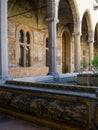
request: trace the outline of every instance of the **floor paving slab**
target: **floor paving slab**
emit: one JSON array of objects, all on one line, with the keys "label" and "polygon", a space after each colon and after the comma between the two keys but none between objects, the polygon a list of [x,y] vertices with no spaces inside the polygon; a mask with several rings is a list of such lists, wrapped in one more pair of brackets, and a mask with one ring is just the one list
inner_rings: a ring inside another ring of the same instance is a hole
[{"label": "floor paving slab", "polygon": [[38,126],[32,123],[27,122],[22,120],[17,119],[3,114],[0,114],[0,130],[50,130],[45,128],[44,127]]}]

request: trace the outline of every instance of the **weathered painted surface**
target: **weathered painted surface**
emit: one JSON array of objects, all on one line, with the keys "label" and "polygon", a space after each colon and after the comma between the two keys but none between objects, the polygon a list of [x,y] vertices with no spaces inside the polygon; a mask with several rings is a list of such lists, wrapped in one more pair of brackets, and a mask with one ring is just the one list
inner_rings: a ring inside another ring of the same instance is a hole
[{"label": "weathered painted surface", "polygon": [[21,118],[41,124],[51,128],[62,130],[64,129],[69,130],[88,130],[92,128],[92,129],[97,130],[98,128],[98,115],[97,117],[98,110],[98,106],[96,94],[97,90],[97,88],[87,88],[75,86],[55,85],[51,84],[37,83],[29,83],[25,82],[23,85],[23,82],[15,81],[15,82],[11,84],[11,81],[8,81],[6,85],[1,85],[0,90],[0,111],[6,112],[7,113],[19,117],[17,118]]}]

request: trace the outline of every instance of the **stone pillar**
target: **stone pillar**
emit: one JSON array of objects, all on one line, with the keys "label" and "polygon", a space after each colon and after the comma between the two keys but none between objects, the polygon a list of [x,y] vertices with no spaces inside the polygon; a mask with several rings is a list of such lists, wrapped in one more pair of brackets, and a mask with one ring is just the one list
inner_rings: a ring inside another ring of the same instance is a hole
[{"label": "stone pillar", "polygon": [[74,19],[74,34],[73,32],[74,40],[74,47],[75,45],[74,49],[75,49],[74,53],[75,63],[74,62],[75,66],[74,64],[75,68],[75,72],[78,72],[80,69],[81,55],[81,48],[80,44],[81,32],[81,23],[79,19]]},{"label": "stone pillar", "polygon": [[7,0],[0,0],[0,79],[6,79],[8,76],[8,43],[7,38],[8,40],[7,35]]},{"label": "stone pillar", "polygon": [[88,42],[89,44],[89,66],[90,64],[89,69],[91,69],[91,64],[94,57],[94,45],[93,47],[94,40],[94,31],[91,30],[88,32],[89,36]]},{"label": "stone pillar", "polygon": [[47,0],[47,7],[48,5],[47,10],[47,17],[46,21],[48,22],[48,31],[49,45],[49,70],[48,75],[53,75],[56,79],[58,76],[57,70],[56,59],[56,27],[58,20],[58,5],[59,1],[53,0]]}]

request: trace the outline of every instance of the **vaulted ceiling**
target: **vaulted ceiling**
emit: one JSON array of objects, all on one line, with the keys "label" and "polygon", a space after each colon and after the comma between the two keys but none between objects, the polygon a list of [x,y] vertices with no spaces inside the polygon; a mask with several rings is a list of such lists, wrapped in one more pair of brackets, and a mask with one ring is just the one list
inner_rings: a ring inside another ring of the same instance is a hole
[{"label": "vaulted ceiling", "polygon": [[[46,0],[8,0],[8,17],[11,17],[17,15],[15,16],[19,16],[22,15],[23,17],[30,18],[32,17],[32,11],[35,16],[37,20],[39,17],[45,19],[46,15],[46,11],[47,7]],[[68,0],[60,0],[59,8],[58,13],[59,21],[58,26],[61,28],[65,28],[63,27],[68,26],[71,31],[73,28],[73,20],[72,11],[69,3]],[[13,10],[16,3],[18,5],[15,12],[13,12]],[[27,12],[29,13],[24,13]],[[29,11],[31,12],[28,12]]]},{"label": "vaulted ceiling", "polygon": [[12,5],[13,7],[15,3],[16,4],[17,1],[19,3],[20,1],[20,7],[21,5],[21,4],[25,7],[27,3],[30,3],[30,5],[32,8],[33,9],[37,7],[38,7],[39,1],[40,0],[8,0],[8,8],[9,10]]},{"label": "vaulted ceiling", "polygon": [[[10,13],[10,11],[13,7],[14,9],[15,4],[19,5],[18,6],[18,12],[20,15],[25,15],[26,17],[26,14],[26,13],[23,12],[27,12],[26,11],[28,12],[27,16],[28,15],[30,15],[31,18],[30,12],[31,14],[32,12],[36,14],[34,15],[37,15],[40,9],[45,8],[46,8],[46,0],[44,0],[44,3],[43,0],[8,0],[8,8],[9,16],[10,18],[10,14],[13,12]],[[17,15],[17,12],[14,14],[12,15]],[[21,14],[23,13],[25,13],[24,14]]]},{"label": "vaulted ceiling", "polygon": [[71,32],[73,29],[73,17],[71,8],[68,0],[60,0],[59,9],[58,15],[59,19],[59,23],[58,26],[62,28],[63,28],[67,26],[70,30]]}]

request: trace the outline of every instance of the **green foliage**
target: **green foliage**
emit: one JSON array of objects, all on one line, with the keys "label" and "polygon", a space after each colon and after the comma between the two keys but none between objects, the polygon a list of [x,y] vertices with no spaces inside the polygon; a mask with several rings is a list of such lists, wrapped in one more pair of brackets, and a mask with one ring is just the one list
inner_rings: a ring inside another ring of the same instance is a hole
[{"label": "green foliage", "polygon": [[82,68],[87,68],[88,67],[88,63],[85,61],[84,60],[81,64]]},{"label": "green foliage", "polygon": [[95,56],[92,62],[93,67],[97,69],[98,71],[98,56]]}]

